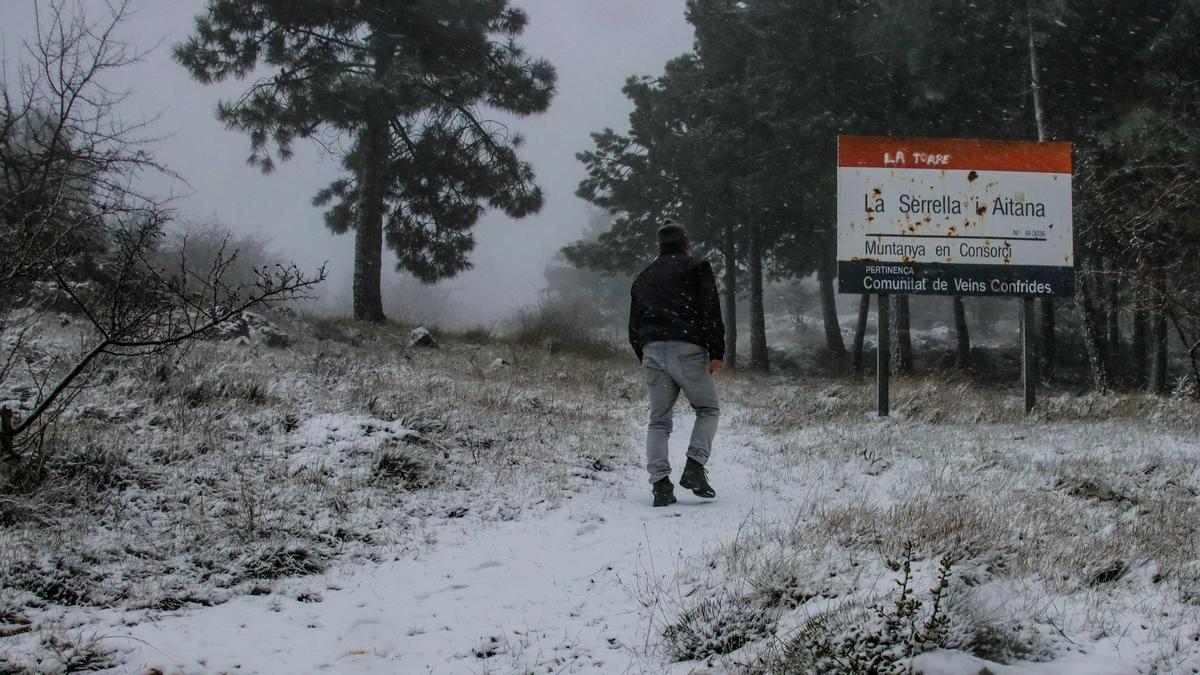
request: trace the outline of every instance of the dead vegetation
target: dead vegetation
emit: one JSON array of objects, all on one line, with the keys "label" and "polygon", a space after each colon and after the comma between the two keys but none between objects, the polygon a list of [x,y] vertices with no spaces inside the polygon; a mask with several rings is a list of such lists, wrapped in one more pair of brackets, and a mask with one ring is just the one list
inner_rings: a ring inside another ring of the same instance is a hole
[{"label": "dead vegetation", "polygon": [[[188,352],[115,373],[103,388],[85,389],[42,446],[44,455],[0,493],[0,607],[28,625],[45,626],[61,607],[125,608],[154,612],[222,602],[238,594],[267,592],[281,578],[319,573],[342,560],[379,560],[420,550],[436,540],[436,529],[449,519],[506,520],[555,505],[583,485],[602,480],[637,460],[629,444],[611,429],[624,423],[629,398],[640,394],[635,374],[604,361],[493,340],[483,346],[440,335],[441,350],[413,350],[404,327],[278,318],[294,339],[288,350],[227,342],[204,342]],[[44,329],[65,344],[69,338],[55,322]],[[17,666],[0,650],[0,669]],[[66,633],[57,631],[54,644],[65,645]]]},{"label": "dead vegetation", "polygon": [[[733,395],[745,421],[768,434],[759,452],[764,490],[779,489],[813,495],[807,507],[780,522],[755,524],[682,576],[724,599],[719,616],[763,616],[752,608],[779,608],[763,638],[763,621],[706,621],[705,654],[676,649],[680,631],[695,633],[696,618],[713,614],[714,607],[684,601],[664,629],[663,651],[677,659],[707,658],[746,672],[907,672],[927,649],[957,649],[989,662],[1049,661],[1098,639],[1125,645],[1171,643],[1174,649],[1145,656],[1162,673],[1174,672],[1200,657],[1193,626],[1200,617],[1200,470],[1196,465],[1198,419],[1194,401],[1140,395],[1048,396],[1030,419],[1023,416],[1018,392],[978,388],[957,381],[901,379],[893,391],[898,413],[886,421],[873,416],[874,391],[870,385],[738,378]],[[933,598],[919,589],[939,588],[939,561],[951,568],[940,610],[946,622],[937,640],[910,651],[912,631],[894,632],[895,612],[879,610],[899,603],[894,586],[908,576],[925,608],[906,614],[927,621]],[[779,486],[774,475],[804,476],[800,481]],[[779,470],[785,467],[804,467],[800,473]]]}]

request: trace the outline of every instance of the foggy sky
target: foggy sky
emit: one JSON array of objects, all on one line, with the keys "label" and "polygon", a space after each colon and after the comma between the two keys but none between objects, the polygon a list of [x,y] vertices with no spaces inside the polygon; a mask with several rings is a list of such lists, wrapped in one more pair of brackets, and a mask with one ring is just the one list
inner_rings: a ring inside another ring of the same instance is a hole
[{"label": "foggy sky", "polygon": [[[588,205],[573,195],[585,172],[573,155],[591,146],[588,133],[607,127],[626,130],[631,105],[620,92],[627,75],[660,73],[665,61],[691,48],[692,33],[683,16],[685,0],[515,0],[513,4],[526,10],[532,20],[521,41],[530,55],[547,58],[558,68],[558,92],[548,113],[517,121],[512,127],[527,138],[520,155],[533,164],[547,200],[542,212],[519,221],[489,211],[476,227],[475,269],[445,283],[458,324],[491,324],[537,299],[544,266],[561,246],[576,239],[586,224]],[[147,179],[156,193],[180,193],[177,207],[182,217],[195,220],[218,219],[237,231],[257,233],[271,240],[273,249],[309,269],[329,260],[330,279],[318,293],[343,313],[349,314],[353,234],[334,236],[324,228],[321,210],[311,205],[311,197],[341,173],[337,158],[323,155],[307,144],[297,144],[295,157],[267,176],[245,162],[250,150],[246,135],[226,129],[212,116],[218,98],[233,98],[246,84],[235,81],[206,86],[195,82],[170,57],[170,48],[189,34],[194,16],[204,10],[205,0],[132,0],[136,13],[120,32],[133,48],[153,51],[108,84],[132,92],[121,113],[132,120],[161,113],[153,129],[164,137],[156,157],[186,180],[185,185],[158,178]],[[6,62],[21,54],[20,40],[32,34],[35,0],[0,0],[0,30]],[[384,295],[400,292],[391,256],[385,254]],[[104,0],[84,0],[89,12],[99,18],[104,10]]]}]

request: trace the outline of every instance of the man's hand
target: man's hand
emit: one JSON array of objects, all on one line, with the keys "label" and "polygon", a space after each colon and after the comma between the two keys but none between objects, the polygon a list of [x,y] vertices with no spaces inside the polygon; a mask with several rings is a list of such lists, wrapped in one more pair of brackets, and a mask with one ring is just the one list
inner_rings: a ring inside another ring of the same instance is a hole
[{"label": "man's hand", "polygon": [[723,369],[724,365],[723,360],[710,360],[709,371],[711,375],[715,375]]}]

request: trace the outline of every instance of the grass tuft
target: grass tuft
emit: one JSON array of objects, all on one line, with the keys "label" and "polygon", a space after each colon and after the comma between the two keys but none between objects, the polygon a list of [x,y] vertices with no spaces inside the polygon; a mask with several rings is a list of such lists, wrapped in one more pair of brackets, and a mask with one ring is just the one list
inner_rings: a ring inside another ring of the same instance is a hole
[{"label": "grass tuft", "polygon": [[771,634],[775,623],[775,612],[746,596],[721,594],[704,600],[686,610],[670,625],[663,631],[663,643],[666,654],[673,661],[688,661],[702,659],[712,656],[728,654],[748,644],[764,638]]}]

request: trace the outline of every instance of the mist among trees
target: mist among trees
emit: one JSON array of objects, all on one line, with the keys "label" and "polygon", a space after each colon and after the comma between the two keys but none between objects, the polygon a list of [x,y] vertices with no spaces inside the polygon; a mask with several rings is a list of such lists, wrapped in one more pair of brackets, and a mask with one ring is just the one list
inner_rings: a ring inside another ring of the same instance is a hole
[{"label": "mist among trees", "polygon": [[[769,369],[763,297],[765,282],[816,275],[820,282],[826,351],[843,359],[848,341],[859,365],[868,304],[864,298],[853,342],[841,334],[833,289],[836,140],[838,134],[1072,141],[1075,147],[1078,290],[1073,302],[1041,301],[1038,324],[1043,378],[1053,379],[1064,356],[1084,351],[1091,385],[1100,392],[1115,384],[1168,389],[1167,344],[1178,339],[1194,378],[1199,374],[1200,294],[1194,261],[1197,251],[1195,218],[1197,141],[1195,75],[1200,59],[1195,42],[1200,10],[1187,2],[969,2],[947,1],[798,3],[781,1],[692,0],[687,19],[695,27],[695,49],[667,63],[659,76],[631,76],[624,91],[635,107],[627,132],[606,129],[593,134],[595,146],[578,155],[589,171],[578,195],[616,215],[610,231],[564,249],[569,260],[582,267],[621,273],[642,264],[653,252],[653,224],[666,213],[687,221],[701,251],[721,265],[729,344],[736,344],[738,297],[749,298],[749,367]],[[909,299],[900,295],[891,328],[894,372],[913,372]],[[983,309],[978,300],[956,298],[947,308],[948,323],[957,328],[956,363],[965,368],[973,356],[966,315]]]}]

